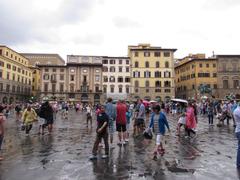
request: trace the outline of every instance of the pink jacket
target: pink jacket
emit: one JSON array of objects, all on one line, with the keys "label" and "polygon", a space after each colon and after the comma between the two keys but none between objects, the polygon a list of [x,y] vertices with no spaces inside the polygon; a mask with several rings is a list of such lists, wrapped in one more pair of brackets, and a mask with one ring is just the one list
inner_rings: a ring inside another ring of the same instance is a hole
[{"label": "pink jacket", "polygon": [[194,111],[194,108],[193,107],[189,107],[187,108],[186,117],[186,127],[188,128],[192,128],[190,129],[196,128],[197,123],[196,122]]}]

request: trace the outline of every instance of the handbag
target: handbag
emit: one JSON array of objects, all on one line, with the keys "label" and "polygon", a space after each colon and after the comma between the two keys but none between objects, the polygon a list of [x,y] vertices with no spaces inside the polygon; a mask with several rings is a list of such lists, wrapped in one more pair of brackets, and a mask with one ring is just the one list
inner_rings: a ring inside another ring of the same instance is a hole
[{"label": "handbag", "polygon": [[152,139],[153,138],[153,134],[151,129],[149,128],[147,128],[143,133],[144,137],[147,139]]}]

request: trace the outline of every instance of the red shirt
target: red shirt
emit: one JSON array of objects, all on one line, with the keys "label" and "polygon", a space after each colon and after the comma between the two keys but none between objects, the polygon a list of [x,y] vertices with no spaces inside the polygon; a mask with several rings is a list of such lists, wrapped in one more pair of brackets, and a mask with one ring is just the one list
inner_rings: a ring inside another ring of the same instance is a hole
[{"label": "red shirt", "polygon": [[126,105],[122,103],[118,103],[116,109],[117,113],[116,122],[117,124],[126,125],[127,122],[126,117],[127,107]]}]

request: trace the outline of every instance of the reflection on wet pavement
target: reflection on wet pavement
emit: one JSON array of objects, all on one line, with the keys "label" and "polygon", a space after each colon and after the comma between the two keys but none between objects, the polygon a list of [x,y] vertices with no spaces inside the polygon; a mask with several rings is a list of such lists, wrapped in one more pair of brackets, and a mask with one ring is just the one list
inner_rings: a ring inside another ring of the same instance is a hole
[{"label": "reflection on wet pavement", "polygon": [[[86,129],[85,118],[84,114],[71,112],[68,120],[63,119],[59,116],[54,128],[53,134],[37,135],[37,124],[35,124],[30,136],[26,137],[24,133],[20,130],[20,123],[15,122],[13,118],[8,119],[4,147],[4,152],[5,160],[0,163],[0,180],[33,180],[31,179],[41,180],[96,179],[165,179],[173,180],[176,179],[199,179],[203,180],[220,179],[238,179],[240,173],[235,169],[236,146],[236,140],[234,136],[234,130],[232,126],[216,127],[208,127],[207,122],[207,118],[200,118],[197,138],[188,140],[184,138],[183,131],[180,137],[175,137],[176,119],[169,117],[172,134],[166,136],[165,140],[166,153],[163,157],[159,157],[157,161],[152,160],[152,154],[154,145],[154,141],[145,140],[142,136],[135,138],[130,138],[129,144],[122,147],[116,145],[114,149],[110,151],[110,155],[108,159],[101,159],[99,155],[98,161],[88,161],[95,138],[95,127]],[[99,154],[103,153],[105,149],[100,149]]]}]

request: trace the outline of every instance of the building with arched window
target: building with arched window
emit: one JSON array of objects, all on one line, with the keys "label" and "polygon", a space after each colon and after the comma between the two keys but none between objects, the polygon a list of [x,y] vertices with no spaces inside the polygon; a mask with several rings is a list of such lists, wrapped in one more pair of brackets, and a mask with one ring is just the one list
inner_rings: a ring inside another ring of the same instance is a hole
[{"label": "building with arched window", "polygon": [[[135,96],[144,99],[150,99],[154,100],[158,97],[163,100],[167,97],[174,97],[175,95],[174,86],[175,88],[174,79],[174,53],[177,49],[166,49],[164,48],[151,46],[150,44],[140,44],[136,46],[128,46],[128,55],[130,58],[132,66],[132,78],[131,83],[132,87],[131,96],[133,100]],[[159,86],[164,84],[164,80],[170,82],[167,86]]]}]

